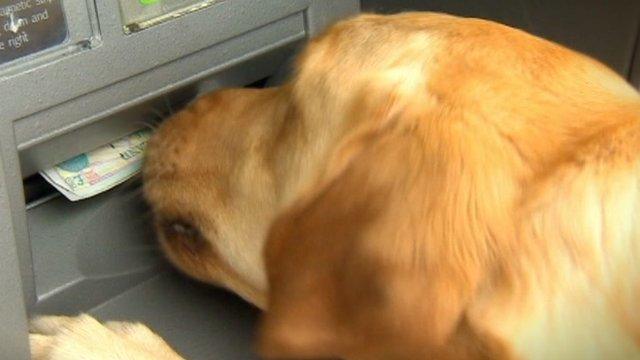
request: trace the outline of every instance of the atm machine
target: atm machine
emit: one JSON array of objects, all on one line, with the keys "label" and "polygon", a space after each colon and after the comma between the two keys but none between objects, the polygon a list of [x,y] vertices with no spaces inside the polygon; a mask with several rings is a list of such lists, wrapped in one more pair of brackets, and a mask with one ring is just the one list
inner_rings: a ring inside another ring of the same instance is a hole
[{"label": "atm machine", "polygon": [[356,0],[0,0],[0,359],[29,359],[27,321],[32,314],[76,314],[85,311],[103,320],[142,321],[164,337],[179,353],[190,359],[253,359],[251,343],[257,310],[225,291],[195,283],[175,273],[158,252],[148,223],[149,216],[141,197],[139,180],[131,180],[97,196],[72,203],[43,181],[39,171],[119,138],[167,116],[201,94],[224,86],[261,86],[281,70],[300,44],[332,22],[360,11]]}]

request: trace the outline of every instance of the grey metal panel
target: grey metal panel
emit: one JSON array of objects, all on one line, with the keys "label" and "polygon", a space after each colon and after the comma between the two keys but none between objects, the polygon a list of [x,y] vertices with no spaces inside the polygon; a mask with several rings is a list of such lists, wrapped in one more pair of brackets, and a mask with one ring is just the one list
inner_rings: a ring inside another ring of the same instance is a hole
[{"label": "grey metal panel", "polygon": [[[0,295],[0,349],[2,356],[8,359],[16,359],[27,358],[28,352],[27,330],[26,317],[21,279],[27,279],[27,284],[32,275],[30,267],[30,259],[20,255],[28,255],[28,242],[18,249],[19,241],[24,239],[26,234],[24,223],[24,207],[16,206],[22,194],[21,190],[16,184],[11,174],[17,171],[17,163],[15,153],[11,152],[12,141],[3,142],[0,135]],[[0,134],[11,134],[10,126],[0,124]],[[26,294],[27,298],[30,298],[30,294]],[[22,210],[22,214],[18,211]]]},{"label": "grey metal panel", "polygon": [[313,36],[317,34],[325,28],[340,19],[357,14],[360,10],[360,0],[322,0],[320,1],[313,1],[309,7],[307,12],[308,14],[307,24],[309,34]]},{"label": "grey metal panel", "polygon": [[0,123],[0,161],[3,163],[0,172],[1,183],[8,193],[8,204],[0,204],[0,208],[5,212],[8,208],[7,217],[1,217],[12,222],[13,228],[12,232],[7,233],[3,232],[0,236],[10,236],[15,244],[19,263],[22,285],[22,289],[24,296],[24,301],[30,302],[35,298],[35,294],[33,290],[33,273],[31,263],[31,255],[26,223],[24,196],[22,189],[22,179],[20,175],[19,162],[12,130],[9,123]]},{"label": "grey metal panel", "polygon": [[165,265],[164,259],[157,248],[149,223],[150,215],[147,208],[142,204],[141,191],[136,181],[120,185],[111,191],[81,202],[73,203],[62,197],[28,210],[28,223],[31,242],[37,299],[35,310],[47,313],[75,313],[86,310],[154,275]]},{"label": "grey metal panel", "polygon": [[491,19],[520,28],[588,54],[607,64],[623,76],[628,77],[635,38],[640,20],[640,0],[523,0],[519,1],[505,0],[362,0],[363,11],[390,13],[410,10],[435,11]]},{"label": "grey metal panel", "polygon": [[140,321],[158,333],[177,351],[188,360],[208,360],[212,359],[245,360],[258,359],[253,352],[253,340],[258,311],[241,300],[225,291],[196,283],[184,277],[168,272],[148,281],[105,303],[89,312],[104,320]]},{"label": "grey metal panel", "polygon": [[[14,190],[6,186],[4,179],[0,178],[0,293],[2,297],[0,304],[0,318],[3,324],[0,328],[0,348],[3,355],[10,359],[16,359],[23,358],[25,354],[28,354],[26,316],[23,298],[17,252],[12,222],[12,215],[8,200],[9,192]],[[0,174],[4,169],[0,162]]]},{"label": "grey metal panel", "polygon": [[140,32],[129,35],[123,33],[117,1],[96,1],[100,24],[102,44],[97,47],[68,56],[30,71],[0,80],[0,92],[11,90],[12,98],[0,97],[0,106],[3,110],[3,120],[14,120],[42,110],[131,77],[211,46],[305,9],[308,5],[309,1],[271,0],[267,2],[254,0],[227,0],[195,13],[161,24]]},{"label": "grey metal panel", "polygon": [[[46,112],[38,112],[16,121],[15,127],[16,135],[20,150],[31,146],[95,120],[166,92],[208,75],[219,71],[294,41],[299,40],[305,36],[302,13],[295,13],[289,16],[260,28],[167,64],[154,66],[152,72],[144,72],[120,81],[117,87],[105,87],[50,109]],[[143,34],[154,29],[149,29],[133,35]],[[63,86],[57,83],[54,87]],[[0,83],[0,91],[4,84]],[[53,79],[47,79],[47,83]]]},{"label": "grey metal panel", "polygon": [[62,1],[68,32],[67,40],[62,44],[40,52],[19,59],[20,60],[0,65],[0,82],[5,78],[14,76],[31,68],[44,65],[49,62],[59,59],[64,56],[81,50],[89,46],[96,46],[100,44],[100,38],[98,32],[94,5],[92,1],[66,1],[58,0]]}]

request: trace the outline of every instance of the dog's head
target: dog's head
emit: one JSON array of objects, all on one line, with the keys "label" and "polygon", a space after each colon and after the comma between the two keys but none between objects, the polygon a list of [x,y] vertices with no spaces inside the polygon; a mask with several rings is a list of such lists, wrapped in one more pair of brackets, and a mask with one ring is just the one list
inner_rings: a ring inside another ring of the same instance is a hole
[{"label": "dog's head", "polygon": [[272,141],[269,131],[275,119],[282,114],[279,89],[262,90],[238,89],[218,92],[200,99],[162,125],[149,143],[147,160],[144,169],[144,192],[153,212],[156,230],[162,249],[175,265],[189,275],[206,282],[225,286],[259,307],[264,307],[267,284],[262,253],[265,233],[275,214],[277,202],[272,175],[267,164]]},{"label": "dog's head", "polygon": [[[476,358],[507,357],[510,350],[473,320],[489,301],[486,293],[497,297],[517,270],[518,255],[528,251],[524,242],[514,249],[514,219],[523,183],[564,154],[570,137],[589,136],[573,123],[558,121],[575,115],[574,103],[602,104],[617,97],[636,96],[634,92],[617,81],[610,71],[565,49],[507,27],[483,21],[432,14],[408,14],[389,17],[369,15],[339,23],[310,43],[299,59],[293,80],[283,87],[260,90],[224,90],[202,98],[163,124],[149,144],[144,176],[144,192],[152,208],[160,242],[170,260],[181,270],[203,281],[223,285],[266,310],[260,333],[260,350],[266,356],[307,358],[334,357],[361,359]],[[602,82],[606,91],[590,87],[594,80]]]}]

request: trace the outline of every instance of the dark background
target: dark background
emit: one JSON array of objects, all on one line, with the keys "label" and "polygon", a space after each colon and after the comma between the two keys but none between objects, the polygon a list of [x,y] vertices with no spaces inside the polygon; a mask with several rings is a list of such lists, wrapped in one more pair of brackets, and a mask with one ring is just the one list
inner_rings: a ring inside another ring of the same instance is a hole
[{"label": "dark background", "polygon": [[588,54],[606,63],[622,75],[633,80],[636,85],[640,85],[640,55],[638,47],[638,34],[640,27],[640,0],[361,0],[363,12],[391,13],[414,10],[434,11],[495,20],[530,32]]}]

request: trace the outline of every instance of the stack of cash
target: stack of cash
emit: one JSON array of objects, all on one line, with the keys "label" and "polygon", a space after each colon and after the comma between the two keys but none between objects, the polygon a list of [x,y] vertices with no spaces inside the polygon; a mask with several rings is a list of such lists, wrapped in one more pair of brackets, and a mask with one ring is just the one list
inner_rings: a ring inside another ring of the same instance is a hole
[{"label": "stack of cash", "polygon": [[71,201],[75,201],[88,198],[108,190],[129,179],[140,172],[147,142],[153,132],[149,128],[134,133],[89,152],[81,154],[58,164],[49,169],[39,172],[45,179]]}]

